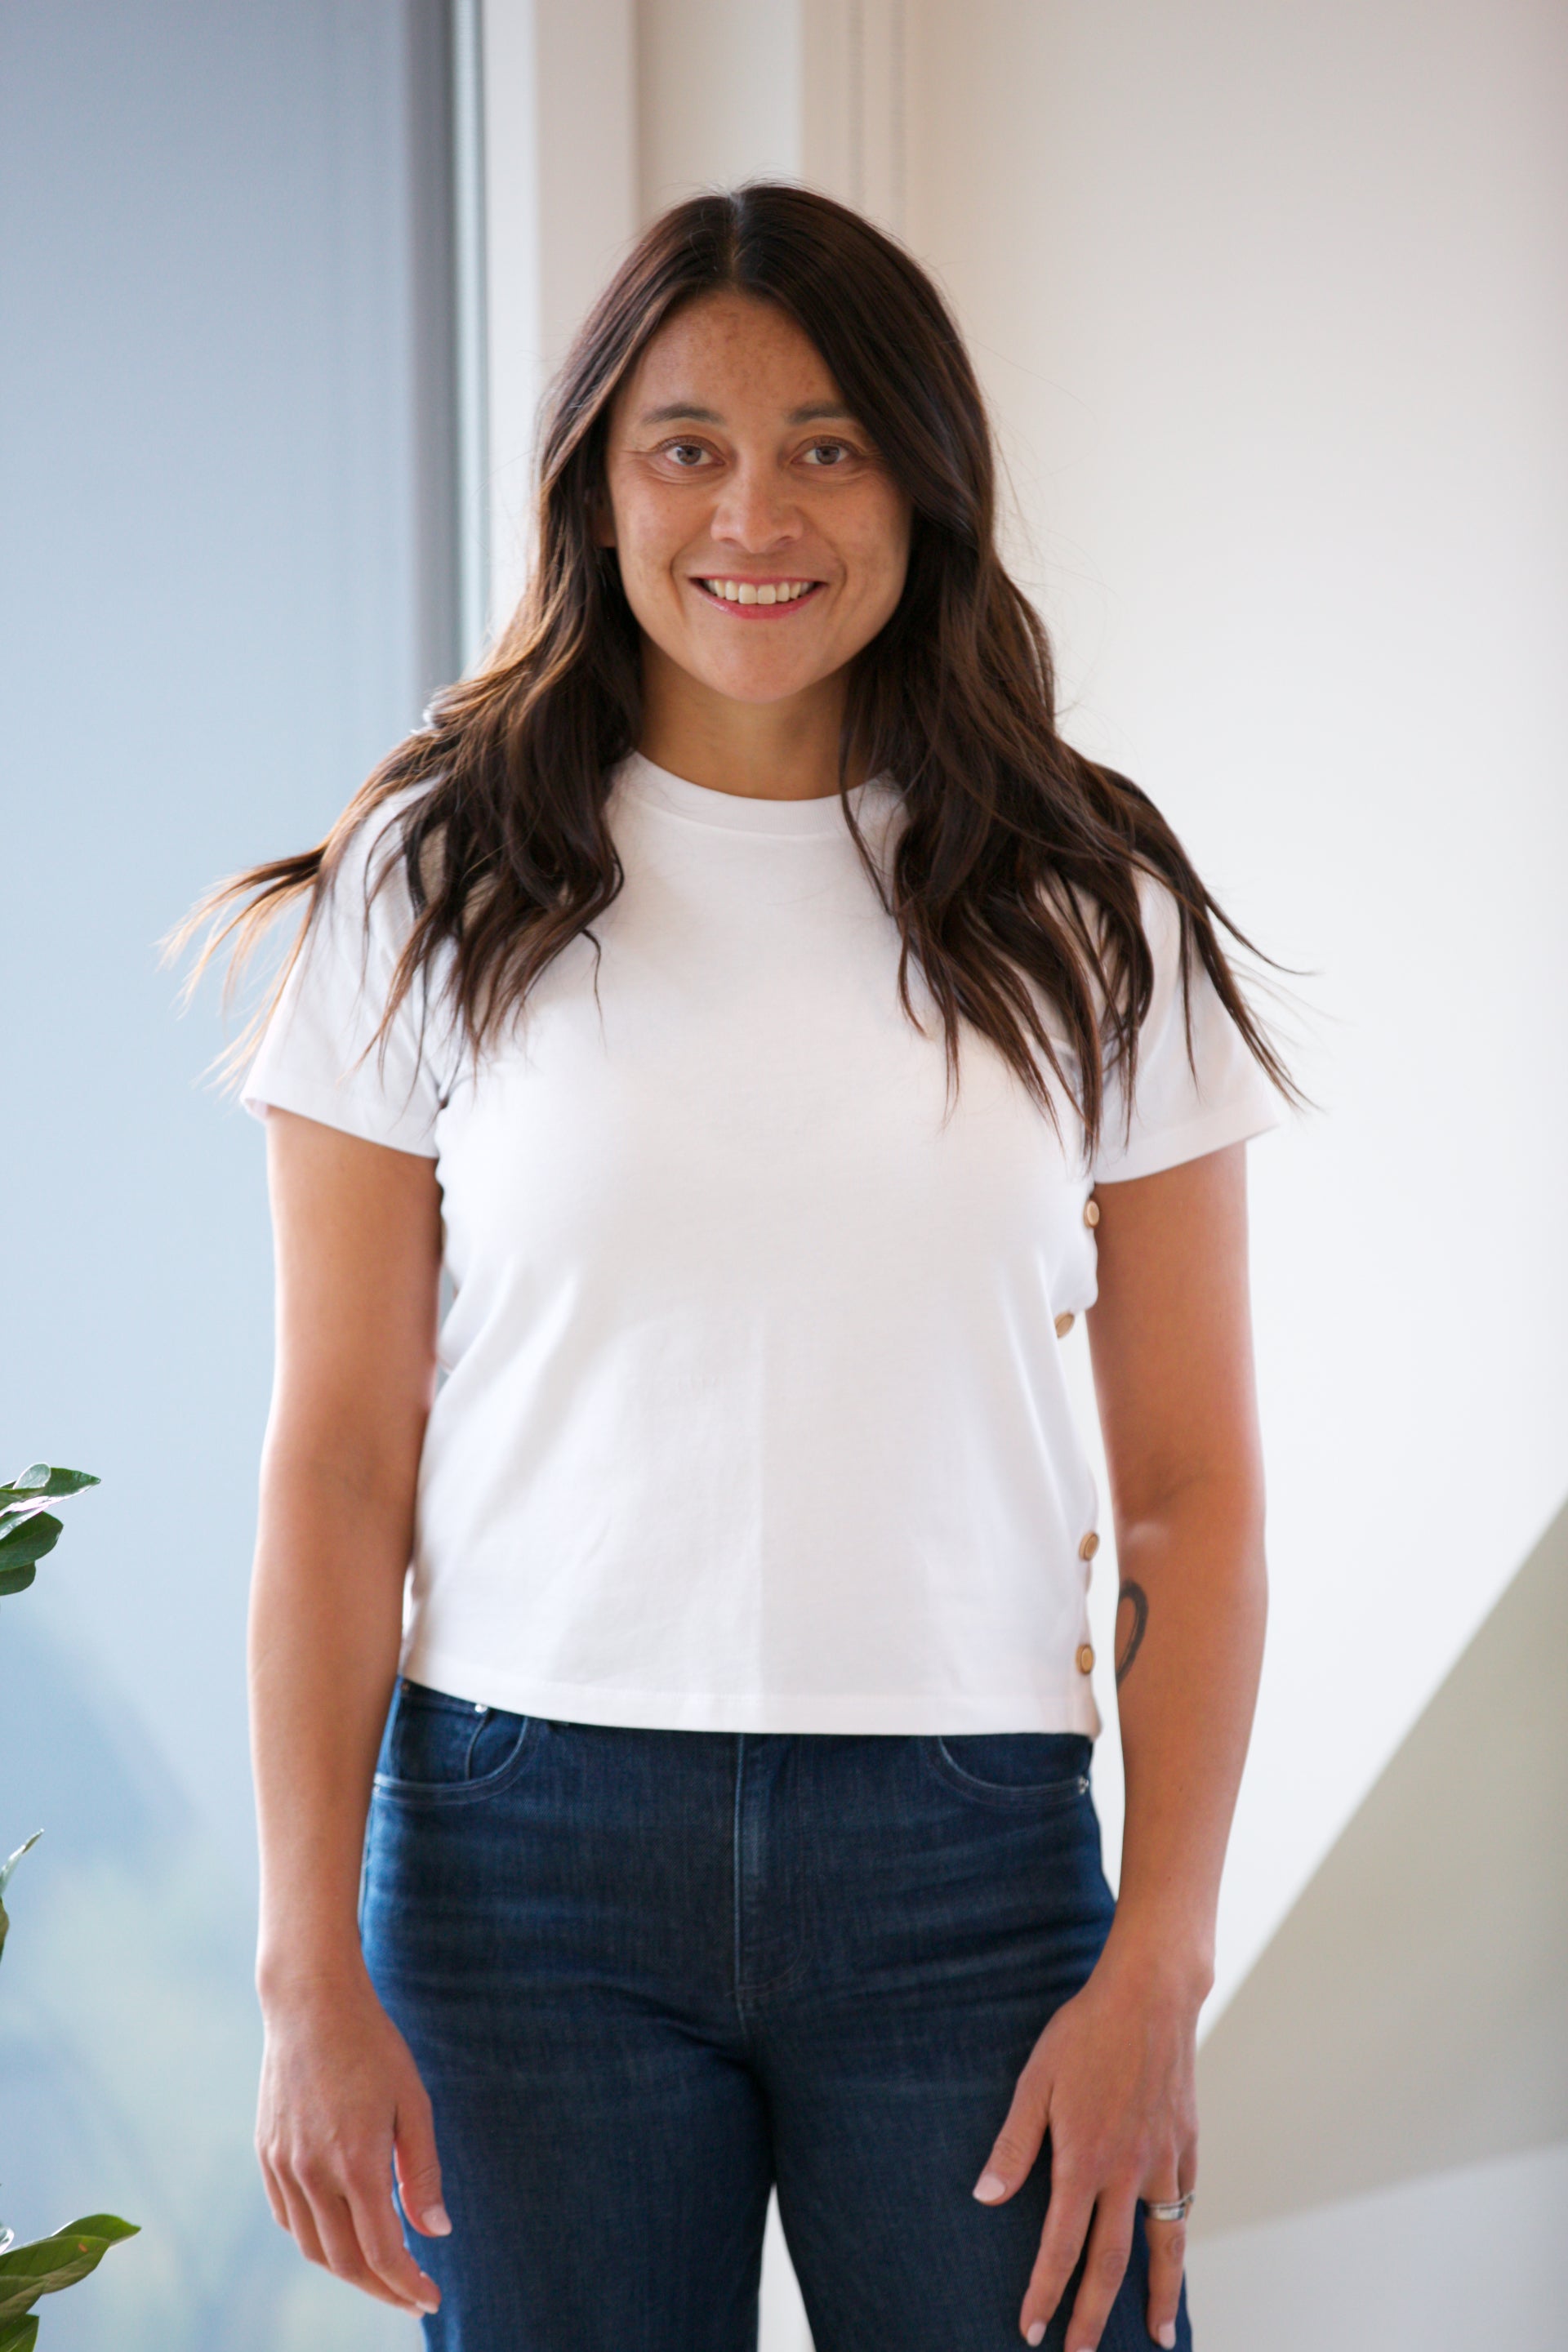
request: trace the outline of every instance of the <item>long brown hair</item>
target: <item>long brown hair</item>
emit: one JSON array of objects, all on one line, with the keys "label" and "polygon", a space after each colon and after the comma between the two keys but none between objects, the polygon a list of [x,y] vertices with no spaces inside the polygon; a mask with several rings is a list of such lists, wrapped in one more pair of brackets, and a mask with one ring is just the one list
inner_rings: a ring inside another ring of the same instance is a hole
[{"label": "long brown hair", "polygon": [[[1048,1070],[1076,1104],[1092,1147],[1103,1122],[1104,1070],[1120,1063],[1130,1105],[1153,966],[1138,905],[1141,873],[1164,883],[1179,908],[1184,990],[1197,959],[1260,1066],[1288,1097],[1297,1092],[1239,989],[1215,927],[1249,947],[1210,897],[1171,828],[1135,782],[1074,751],[1057,731],[1052,653],[1040,618],[1004,569],[995,544],[995,462],[984,401],[957,327],[936,288],[907,251],[852,210],[800,186],[756,181],[677,205],[652,224],[594,305],[550,391],[542,427],[531,572],[521,603],[477,671],[435,696],[423,723],[379,765],[318,847],[257,866],[216,887],[170,937],[173,953],[205,919],[214,922],[187,988],[222,941],[236,934],[237,966],[274,916],[302,898],[314,912],[358,827],[392,794],[411,793],[395,831],[415,916],[395,971],[379,1038],[411,986],[448,946],[450,1005],[475,1051],[494,1040],[550,961],[609,908],[624,878],[605,813],[610,771],[638,744],[641,713],[639,636],[612,550],[595,543],[592,509],[604,484],[608,416],[616,392],[677,306],[725,289],[775,303],[810,339],[913,510],[908,576],[896,612],[852,666],[840,745],[841,799],[854,746],[900,791],[905,814],[885,888],[845,799],[845,817],[900,933],[900,993],[910,1019],[910,961],[917,962],[942,1017],[950,1081],[956,1084],[963,1023],[987,1037],[1053,1119]],[[235,1074],[247,1058],[278,989],[225,1058]],[[307,922],[278,977],[279,990],[303,942]]]}]

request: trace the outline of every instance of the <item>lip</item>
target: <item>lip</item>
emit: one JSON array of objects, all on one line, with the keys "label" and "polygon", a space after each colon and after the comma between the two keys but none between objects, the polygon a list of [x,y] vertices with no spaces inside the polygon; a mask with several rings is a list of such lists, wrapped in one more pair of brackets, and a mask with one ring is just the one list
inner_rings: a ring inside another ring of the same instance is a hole
[{"label": "lip", "polygon": [[688,583],[705,606],[717,610],[736,620],[751,624],[781,622],[810,605],[827,584],[816,580],[805,594],[781,604],[742,604],[714,597],[702,583],[709,577],[734,580],[760,587],[779,585],[784,582],[802,577],[798,574],[765,575],[746,575],[725,572],[688,576]]}]

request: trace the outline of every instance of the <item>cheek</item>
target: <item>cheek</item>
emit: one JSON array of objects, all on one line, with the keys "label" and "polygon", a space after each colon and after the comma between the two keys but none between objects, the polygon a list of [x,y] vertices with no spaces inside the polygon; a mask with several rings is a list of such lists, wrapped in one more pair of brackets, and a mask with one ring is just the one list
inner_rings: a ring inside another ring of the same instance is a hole
[{"label": "cheek", "polygon": [[650,525],[650,517],[635,506],[629,512],[623,511],[617,524],[617,543],[624,572],[645,586],[656,580],[660,569],[658,533]]},{"label": "cheek", "polygon": [[907,502],[890,485],[883,484],[864,516],[862,543],[868,578],[875,580],[879,591],[898,590],[906,572],[911,535],[911,520]]},{"label": "cheek", "polygon": [[616,543],[628,593],[657,593],[662,579],[668,588],[669,563],[682,538],[683,518],[667,511],[662,501],[637,483],[623,481],[616,485],[614,505]]},{"label": "cheek", "polygon": [[647,634],[666,646],[684,630],[685,617],[679,591],[671,575],[671,550],[662,537],[649,532],[634,518],[618,533],[617,552],[622,586],[637,623]]},{"label": "cheek", "polygon": [[910,540],[900,514],[880,516],[868,531],[860,548],[858,568],[865,585],[865,601],[886,619],[899,601],[907,573]]}]

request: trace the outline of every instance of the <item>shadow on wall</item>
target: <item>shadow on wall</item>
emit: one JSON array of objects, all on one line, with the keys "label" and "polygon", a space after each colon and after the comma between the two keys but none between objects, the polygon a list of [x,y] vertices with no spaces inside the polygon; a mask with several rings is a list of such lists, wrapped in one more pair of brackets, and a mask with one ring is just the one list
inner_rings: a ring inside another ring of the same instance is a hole
[{"label": "shadow on wall", "polygon": [[1568,2141],[1568,1709],[1562,1696],[1568,1647],[1568,1507],[1552,1522],[1379,1779],[1203,2046],[1198,2069],[1205,2130],[1203,2194],[1194,2222],[1206,2235],[1292,2216],[1412,2181]]},{"label": "shadow on wall", "polygon": [[6,1851],[41,1823],[47,1835],[12,1881],[10,1937],[0,1990],[0,2211],[20,2236],[44,2233],[81,2210],[118,2210],[142,2227],[119,2261],[39,2312],[50,2352],[414,2352],[419,2337],[413,2324],[308,2266],[271,2221],[250,2147],[260,2034],[252,1986],[249,1920],[232,1875],[131,1718],[17,1609],[5,1608],[0,1635],[0,1844]]}]

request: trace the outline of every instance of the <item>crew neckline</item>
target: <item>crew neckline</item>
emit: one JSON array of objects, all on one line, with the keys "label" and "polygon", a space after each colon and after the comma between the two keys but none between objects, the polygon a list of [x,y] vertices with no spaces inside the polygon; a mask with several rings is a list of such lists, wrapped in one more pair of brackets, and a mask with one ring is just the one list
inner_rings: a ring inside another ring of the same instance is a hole
[{"label": "crew neckline", "polygon": [[[621,765],[617,779],[620,787],[640,801],[686,819],[731,832],[800,837],[823,836],[846,830],[840,796],[837,793],[803,800],[782,800],[739,794],[696,783],[654,763],[640,752],[632,752]],[[887,779],[876,775],[849,789],[847,798],[858,820],[876,788],[888,789]]]}]

